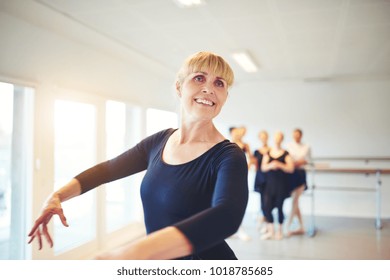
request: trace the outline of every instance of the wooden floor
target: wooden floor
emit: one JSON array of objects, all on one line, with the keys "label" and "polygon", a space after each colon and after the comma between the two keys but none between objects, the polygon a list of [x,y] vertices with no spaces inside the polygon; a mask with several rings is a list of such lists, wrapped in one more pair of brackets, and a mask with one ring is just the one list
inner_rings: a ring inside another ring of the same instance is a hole
[{"label": "wooden floor", "polygon": [[[375,219],[358,218],[316,217],[316,233],[312,238],[307,235],[287,237],[280,241],[272,240],[260,240],[261,235],[257,229],[255,218],[246,216],[243,222],[242,227],[245,233],[249,235],[250,240],[245,241],[235,236],[231,237],[227,241],[234,251],[239,259],[246,260],[253,260],[257,259],[264,260],[341,260],[390,260],[390,220],[382,220],[383,226],[382,230],[375,230]],[[308,217],[305,221],[309,221]]]}]

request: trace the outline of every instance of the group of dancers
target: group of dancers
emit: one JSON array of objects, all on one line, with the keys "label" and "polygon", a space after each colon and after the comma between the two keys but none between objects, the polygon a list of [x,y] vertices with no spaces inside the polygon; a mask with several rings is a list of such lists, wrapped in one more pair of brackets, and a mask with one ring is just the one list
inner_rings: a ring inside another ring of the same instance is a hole
[{"label": "group of dancers", "polygon": [[[258,220],[261,233],[261,239],[268,240],[268,239],[281,240],[284,236],[284,226],[285,216],[283,210],[283,205],[286,198],[292,197],[292,207],[287,224],[287,236],[304,234],[305,230],[301,212],[299,206],[299,199],[303,192],[307,189],[306,178],[306,174],[304,166],[309,163],[311,154],[310,147],[302,142],[303,133],[301,129],[294,129],[293,134],[293,141],[287,144],[285,150],[282,145],[284,139],[284,135],[281,131],[277,131],[274,135],[274,146],[268,146],[268,133],[264,130],[259,132],[258,138],[262,144],[260,148],[251,153],[249,145],[242,140],[246,132],[246,127],[230,127],[231,141],[236,143],[243,151],[246,155],[248,162],[248,167],[257,169],[254,184],[254,191],[260,193],[260,216]],[[275,229],[273,211],[276,207],[278,213],[277,218],[278,225]],[[298,221],[298,228],[292,230],[292,223],[295,217]],[[245,233],[241,230],[238,235],[245,237]]]}]

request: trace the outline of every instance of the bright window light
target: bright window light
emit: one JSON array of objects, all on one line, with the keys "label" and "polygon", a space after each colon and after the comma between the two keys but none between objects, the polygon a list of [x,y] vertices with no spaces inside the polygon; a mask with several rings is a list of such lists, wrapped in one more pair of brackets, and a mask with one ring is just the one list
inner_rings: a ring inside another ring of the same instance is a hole
[{"label": "bright window light", "polygon": [[[55,170],[54,185],[56,190],[65,184],[74,176],[87,168],[96,164],[96,107],[92,104],[82,103],[64,100],[55,100],[55,117],[54,121],[55,127],[54,164]],[[96,201],[95,194],[92,190],[81,197],[77,197],[63,204],[63,208],[68,221],[72,223],[71,227],[67,228],[62,225],[59,219],[54,219],[54,234],[55,238],[54,247],[55,254],[58,254],[81,245],[96,238]]]},{"label": "bright window light", "polygon": [[[139,173],[128,177],[118,180],[106,184],[105,192],[106,196],[105,213],[106,220],[105,224],[107,233],[110,233],[126,226],[134,222],[140,222],[143,220],[142,203],[139,194],[141,182],[143,177],[143,173]],[[140,108],[129,106],[122,102],[108,100],[106,103],[106,159],[112,159],[132,147],[141,140],[138,130],[140,121]]]},{"label": "bright window light", "polygon": [[147,135],[152,135],[152,134],[164,129],[171,128],[177,128],[178,126],[178,117],[177,113],[168,111],[150,108],[148,108],[146,112],[146,121],[147,121],[146,125]]},{"label": "bright window light", "polygon": [[189,7],[198,6],[204,4],[204,0],[174,0],[174,2],[181,7]]},{"label": "bright window light", "polygon": [[250,73],[257,72],[258,68],[257,66],[251,58],[246,52],[238,52],[232,54],[233,59],[235,59],[235,60],[245,71]]}]

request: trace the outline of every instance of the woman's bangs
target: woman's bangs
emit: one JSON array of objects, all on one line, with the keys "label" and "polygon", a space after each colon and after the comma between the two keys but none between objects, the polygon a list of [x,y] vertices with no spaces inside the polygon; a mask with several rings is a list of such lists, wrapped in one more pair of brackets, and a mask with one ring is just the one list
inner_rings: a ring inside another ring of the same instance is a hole
[{"label": "woman's bangs", "polygon": [[223,61],[220,58],[212,56],[208,56],[206,57],[200,58],[195,61],[190,62],[188,66],[189,73],[200,72],[205,72],[210,71],[227,82],[228,86],[232,85],[233,81],[233,73],[229,66]]}]

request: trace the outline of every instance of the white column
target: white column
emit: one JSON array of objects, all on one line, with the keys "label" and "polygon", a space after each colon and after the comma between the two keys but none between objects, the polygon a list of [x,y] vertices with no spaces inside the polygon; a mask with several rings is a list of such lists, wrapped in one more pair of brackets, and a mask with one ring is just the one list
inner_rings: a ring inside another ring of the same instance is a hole
[{"label": "white column", "polygon": [[32,94],[29,94],[24,87],[14,86],[13,122],[12,147],[11,154],[11,221],[10,244],[10,259],[21,259],[25,258],[27,237],[26,220],[26,210],[29,209],[28,205],[31,205],[26,196],[30,193],[32,179],[32,114]]}]

